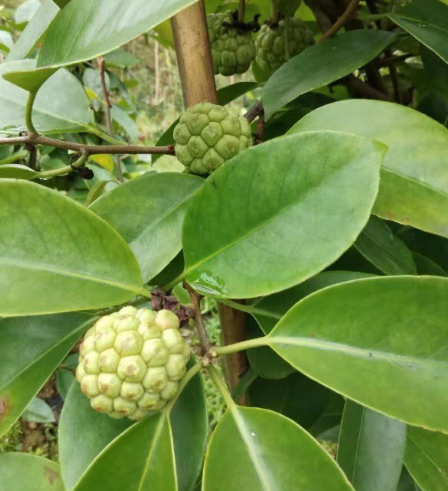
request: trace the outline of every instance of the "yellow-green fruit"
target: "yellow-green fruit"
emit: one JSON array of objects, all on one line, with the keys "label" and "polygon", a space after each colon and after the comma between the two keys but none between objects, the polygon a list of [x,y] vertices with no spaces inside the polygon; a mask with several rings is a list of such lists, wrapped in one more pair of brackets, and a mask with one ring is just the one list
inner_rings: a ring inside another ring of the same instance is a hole
[{"label": "yellow-green fruit", "polygon": [[128,417],[133,420],[141,419],[150,412],[162,409],[177,392],[179,382],[186,372],[186,365],[191,355],[189,346],[180,333],[180,325],[178,317],[172,311],[162,310],[156,313],[147,309],[138,309],[128,306],[113,314],[100,318],[86,334],[80,348],[79,363],[76,372],[76,377],[84,394],[91,399],[91,407],[114,418]]},{"label": "yellow-green fruit", "polygon": [[192,173],[206,175],[212,172],[239,153],[251,146],[252,142],[250,125],[245,118],[241,116],[237,110],[231,107],[224,107],[208,103],[201,103],[186,110],[180,118],[179,122],[174,131],[175,149],[176,155],[180,162]]},{"label": "yellow-green fruit", "polygon": [[236,74],[241,74],[247,71],[255,57],[255,46],[252,37],[251,32],[245,32],[241,31],[236,28],[223,25],[226,23],[233,23],[232,13],[230,11],[226,13],[211,14],[207,18],[214,72],[221,75],[230,76]]},{"label": "yellow-green fruit", "polygon": [[256,61],[262,70],[271,74],[283,65],[287,61],[291,58],[299,54],[308,47],[314,44],[315,40],[312,31],[308,28],[304,22],[297,18],[288,18],[280,21],[278,26],[272,27],[268,25],[264,25],[261,29],[258,35],[255,43],[256,49]]}]

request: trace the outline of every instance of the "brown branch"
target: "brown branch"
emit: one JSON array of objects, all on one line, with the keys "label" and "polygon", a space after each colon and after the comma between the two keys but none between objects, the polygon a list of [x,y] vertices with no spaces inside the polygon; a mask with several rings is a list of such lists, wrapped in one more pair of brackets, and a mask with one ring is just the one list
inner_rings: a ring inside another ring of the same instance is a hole
[{"label": "brown branch", "polygon": [[250,124],[251,123],[264,111],[263,106],[261,101],[259,101],[248,110],[244,116],[247,120]]},{"label": "brown branch", "polygon": [[[98,65],[102,90],[105,103],[105,113],[106,125],[110,136],[113,138],[114,134],[111,113],[112,104],[111,104],[109,92],[107,88],[106,81],[105,64],[105,60],[103,56],[98,58]],[[119,179],[120,182],[123,183],[124,179],[121,167],[121,163],[117,155],[115,161]]]},{"label": "brown branch", "polygon": [[206,355],[208,353],[212,350],[212,344],[210,340],[206,329],[203,320],[201,312],[200,303],[203,297],[199,294],[186,282],[184,282],[184,288],[186,289],[190,296],[191,305],[194,312],[194,316],[196,327],[199,337],[201,345],[201,351],[202,355]]},{"label": "brown branch", "polygon": [[361,80],[360,80],[353,75],[350,75],[340,82],[341,83],[346,86],[349,91],[354,95],[358,97],[379,100],[383,101],[392,102],[391,98]]},{"label": "brown branch", "polygon": [[361,0],[352,0],[345,11],[340,17],[332,26],[330,29],[325,32],[321,39],[318,40],[317,43],[320,43],[327,39],[331,38],[335,34],[345,25],[345,23],[349,21],[357,7],[360,1]]},{"label": "brown branch", "polygon": [[89,155],[102,154],[122,154],[126,155],[147,154],[158,154],[175,155],[174,147],[172,145],[151,147],[132,145],[90,145],[54,139],[40,135],[33,135],[5,138],[0,138],[0,145],[6,145],[27,144],[52,146],[60,149],[82,153],[88,153]]}]

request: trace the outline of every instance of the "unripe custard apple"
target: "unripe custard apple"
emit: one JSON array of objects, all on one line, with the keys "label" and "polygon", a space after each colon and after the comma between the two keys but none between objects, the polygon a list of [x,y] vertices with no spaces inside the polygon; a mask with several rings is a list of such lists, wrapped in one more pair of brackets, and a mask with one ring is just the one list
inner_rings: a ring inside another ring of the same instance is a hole
[{"label": "unripe custard apple", "polygon": [[255,57],[255,45],[250,31],[242,31],[237,28],[225,25],[226,23],[230,24],[234,21],[231,11],[224,13],[211,14],[207,16],[208,28],[210,40],[213,65],[215,74],[221,74],[227,76],[244,73],[249,69],[251,64]]},{"label": "unripe custard apple", "polygon": [[180,323],[176,314],[168,310],[162,310],[157,313],[148,309],[138,309],[128,306],[115,313],[100,318],[86,334],[80,348],[79,363],[76,372],[76,377],[81,386],[81,390],[89,399],[93,409],[117,419],[127,417],[132,420],[140,420],[150,412],[162,409],[177,392],[180,381],[186,372],[186,365],[190,358],[190,347],[180,334]]},{"label": "unripe custard apple", "polygon": [[174,131],[175,149],[176,155],[180,162],[192,173],[203,175],[209,174],[229,160],[252,145],[251,129],[247,120],[239,114],[237,110],[231,107],[224,107],[208,103],[199,103],[185,111],[180,118],[179,122]]},{"label": "unripe custard apple", "polygon": [[277,26],[263,25],[258,35],[255,43],[256,49],[256,61],[262,70],[271,74],[279,68],[291,58],[299,54],[305,49],[315,43],[314,36],[312,32],[303,21],[297,18],[289,18],[280,20]]}]

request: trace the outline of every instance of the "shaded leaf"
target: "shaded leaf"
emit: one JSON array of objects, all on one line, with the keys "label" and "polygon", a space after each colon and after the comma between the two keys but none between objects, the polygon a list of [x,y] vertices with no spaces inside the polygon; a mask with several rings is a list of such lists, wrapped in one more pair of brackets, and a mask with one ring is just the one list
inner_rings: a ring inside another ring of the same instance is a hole
[{"label": "shaded leaf", "polygon": [[91,322],[91,317],[85,314],[75,313],[57,315],[4,319],[0,320],[0,435],[4,434],[19,417],[72,347]]},{"label": "shaded leaf", "polygon": [[388,16],[402,28],[408,32],[419,41],[433,51],[448,64],[448,6],[436,0],[421,0],[416,2],[412,2],[404,8]]},{"label": "shaded leaf", "polygon": [[357,491],[396,491],[403,465],[403,460],[406,444],[406,424],[402,422],[366,408],[354,402],[347,400],[343,416],[337,456],[337,461]]},{"label": "shaded leaf", "polygon": [[[41,133],[57,133],[62,132],[66,133],[87,131],[88,125],[92,123],[92,114],[89,108],[90,103],[83,87],[77,78],[66,70],[61,70],[47,81],[37,95],[33,110],[33,122],[37,130]],[[0,64],[0,102],[2,109],[0,113],[0,133],[15,135],[26,130],[25,121],[25,108],[28,96],[27,92],[4,80],[1,76],[19,68],[33,67],[35,63],[33,59]]]},{"label": "shaded leaf", "polygon": [[408,470],[423,491],[444,491],[448,490],[448,436],[445,434],[432,432],[424,429],[410,426],[408,429],[408,438],[405,457],[405,463]]},{"label": "shaded leaf", "polygon": [[381,271],[387,275],[413,274],[417,273],[416,267],[412,253],[407,247],[403,241],[394,234],[385,221],[373,216],[356,241],[355,246],[362,255]]},{"label": "shaded leaf", "polygon": [[262,98],[267,120],[271,117],[275,111],[302,94],[326,85],[352,73],[356,69],[364,65],[375,57],[395,40],[395,35],[384,31],[374,30],[356,30],[340,34],[314,46],[308,48],[285,64],[273,74],[264,87]]},{"label": "shaded leaf", "polygon": [[43,400],[38,398],[34,398],[29,404],[23,414],[22,413],[21,419],[29,422],[42,423],[55,423],[55,417],[53,411],[49,405]]},{"label": "shaded leaf", "polygon": [[59,368],[56,373],[56,381],[57,391],[65,402],[65,398],[66,399],[71,386],[75,380],[75,376],[72,371],[65,368]]}]

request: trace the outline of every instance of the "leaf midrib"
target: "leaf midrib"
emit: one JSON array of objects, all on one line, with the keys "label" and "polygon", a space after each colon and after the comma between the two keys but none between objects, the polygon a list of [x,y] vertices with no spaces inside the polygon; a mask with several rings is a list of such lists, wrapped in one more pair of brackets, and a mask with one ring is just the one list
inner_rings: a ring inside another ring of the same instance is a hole
[{"label": "leaf midrib", "polygon": [[378,351],[374,349],[360,348],[328,341],[305,338],[277,336],[275,334],[266,336],[266,344],[271,346],[274,350],[277,344],[289,346],[298,346],[345,353],[348,355],[360,357],[368,359],[387,361],[394,361],[401,364],[410,363],[417,365],[423,365],[445,370],[447,369],[448,363],[426,359],[421,359],[405,355],[401,355]]},{"label": "leaf midrib", "polygon": [[185,269],[184,276],[187,277],[192,272],[217,256],[235,246],[266,226],[271,222],[285,214],[290,208],[301,205],[311,192],[315,192],[324,185],[327,185],[327,181],[331,181],[337,175],[341,172],[354,164],[351,160],[349,163],[339,167],[329,174],[324,177],[316,186],[308,188],[301,194],[298,199],[284,206],[275,214],[269,217],[234,240],[225,245],[219,249],[214,251],[206,257]]},{"label": "leaf midrib", "polygon": [[133,286],[114,281],[77,272],[71,271],[67,269],[59,269],[46,265],[38,265],[23,261],[19,261],[7,258],[0,258],[0,265],[13,266],[24,269],[29,269],[31,270],[45,272],[66,277],[84,280],[90,282],[111,286],[116,288],[137,293],[141,291],[139,286]]}]

